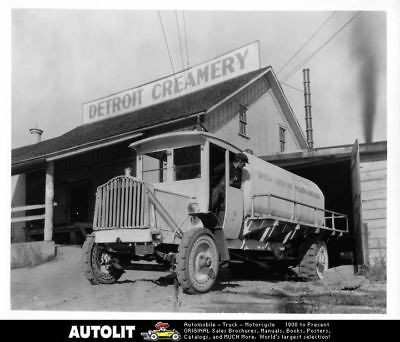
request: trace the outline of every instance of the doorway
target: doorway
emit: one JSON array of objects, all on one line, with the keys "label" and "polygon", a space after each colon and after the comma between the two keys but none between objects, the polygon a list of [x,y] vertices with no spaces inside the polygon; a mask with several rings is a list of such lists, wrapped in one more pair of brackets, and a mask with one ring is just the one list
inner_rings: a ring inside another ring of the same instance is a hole
[{"label": "doorway", "polygon": [[222,223],[224,219],[225,207],[225,194],[217,198],[216,189],[222,182],[226,183],[225,180],[226,175],[225,168],[225,149],[211,143],[210,144],[210,160],[209,177],[210,181],[209,194],[209,210],[213,212],[218,218],[221,223]]},{"label": "doorway", "polygon": [[341,252],[351,252],[354,260],[358,246],[354,238],[355,234],[354,229],[353,219],[354,205],[352,195],[352,184],[351,161],[350,157],[337,161],[333,159],[322,162],[311,162],[300,165],[287,166],[286,169],[302,177],[309,179],[318,185],[325,197],[325,209],[341,213],[348,215],[349,233],[338,240],[332,239],[329,243],[328,249],[330,253],[329,257],[330,261],[330,267],[339,265],[345,263],[352,263],[355,261],[347,259],[340,255]]},{"label": "doorway", "polygon": [[88,182],[81,182],[79,183],[75,183],[70,185],[69,218],[70,223],[81,222],[87,222],[91,221],[89,210],[90,206],[90,194],[91,184]]}]

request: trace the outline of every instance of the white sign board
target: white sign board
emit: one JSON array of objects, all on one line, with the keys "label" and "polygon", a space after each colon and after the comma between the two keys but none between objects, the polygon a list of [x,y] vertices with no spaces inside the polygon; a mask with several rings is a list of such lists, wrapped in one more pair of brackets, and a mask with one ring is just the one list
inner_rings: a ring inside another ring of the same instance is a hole
[{"label": "white sign board", "polygon": [[259,43],[257,41],[243,47],[186,70],[144,85],[89,102],[83,104],[83,122],[84,124],[131,112],[185,95],[214,85],[239,76],[249,72],[260,68],[259,53]]}]

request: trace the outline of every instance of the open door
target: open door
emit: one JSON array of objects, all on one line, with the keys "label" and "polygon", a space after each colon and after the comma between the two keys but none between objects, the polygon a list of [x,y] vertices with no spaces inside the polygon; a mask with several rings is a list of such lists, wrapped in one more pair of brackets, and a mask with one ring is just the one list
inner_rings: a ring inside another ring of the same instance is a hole
[{"label": "open door", "polygon": [[353,225],[354,247],[355,265],[360,266],[364,265],[367,261],[366,256],[367,247],[364,240],[364,234],[362,216],[361,187],[360,180],[360,164],[359,147],[358,140],[356,140],[353,146],[351,157],[351,167],[352,192],[353,214]]},{"label": "open door", "polygon": [[[227,239],[238,239],[240,234],[241,229],[243,220],[243,190],[230,186],[229,182],[228,180],[226,188],[226,193],[225,216],[223,226],[224,234]],[[231,165],[234,155],[232,152],[227,151],[226,157],[227,159],[227,165]],[[230,179],[229,168],[227,168],[226,173],[226,179]]]}]

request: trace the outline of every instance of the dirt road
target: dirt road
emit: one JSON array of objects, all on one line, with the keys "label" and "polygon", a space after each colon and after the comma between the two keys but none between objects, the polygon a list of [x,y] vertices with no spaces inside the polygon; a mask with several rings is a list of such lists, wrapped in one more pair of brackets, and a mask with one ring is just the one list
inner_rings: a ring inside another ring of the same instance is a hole
[{"label": "dirt road", "polygon": [[237,266],[234,278],[228,268],[222,269],[216,286],[209,293],[196,295],[187,295],[182,292],[168,272],[128,270],[116,284],[91,286],[80,270],[80,262],[81,249],[77,246],[58,246],[56,260],[30,268],[15,269],[11,271],[11,304],[13,310],[52,310],[67,311],[71,310],[88,311],[123,311],[140,312],[145,311],[160,312],[233,312],[282,313],[386,313],[386,283],[372,283],[361,277],[344,278],[335,276],[335,271],[331,271],[328,281],[309,283],[273,278],[262,269]]}]

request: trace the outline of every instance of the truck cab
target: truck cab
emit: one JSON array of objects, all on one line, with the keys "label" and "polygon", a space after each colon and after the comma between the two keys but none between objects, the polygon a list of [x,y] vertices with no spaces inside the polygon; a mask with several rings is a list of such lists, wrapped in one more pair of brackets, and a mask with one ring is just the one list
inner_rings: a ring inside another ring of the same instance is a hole
[{"label": "truck cab", "polygon": [[[151,183],[154,187],[155,191],[178,194],[187,196],[192,206],[191,210],[195,210],[201,213],[211,213],[211,196],[213,189],[221,179],[213,173],[217,167],[224,170],[223,178],[229,179],[230,165],[235,154],[242,150],[209,133],[196,131],[184,131],[156,136],[133,143],[129,146],[137,151],[137,162],[136,177],[146,183]],[[225,199],[218,213],[216,224],[223,229],[227,239],[238,239],[243,220],[243,190],[230,186],[229,182],[225,182]],[[197,221],[197,227],[202,226],[202,220],[192,220],[192,222]],[[186,216],[185,212],[180,211],[181,215]],[[174,215],[179,215],[177,209]],[[178,221],[184,217],[177,217]],[[207,216],[202,216],[205,221]]]}]

